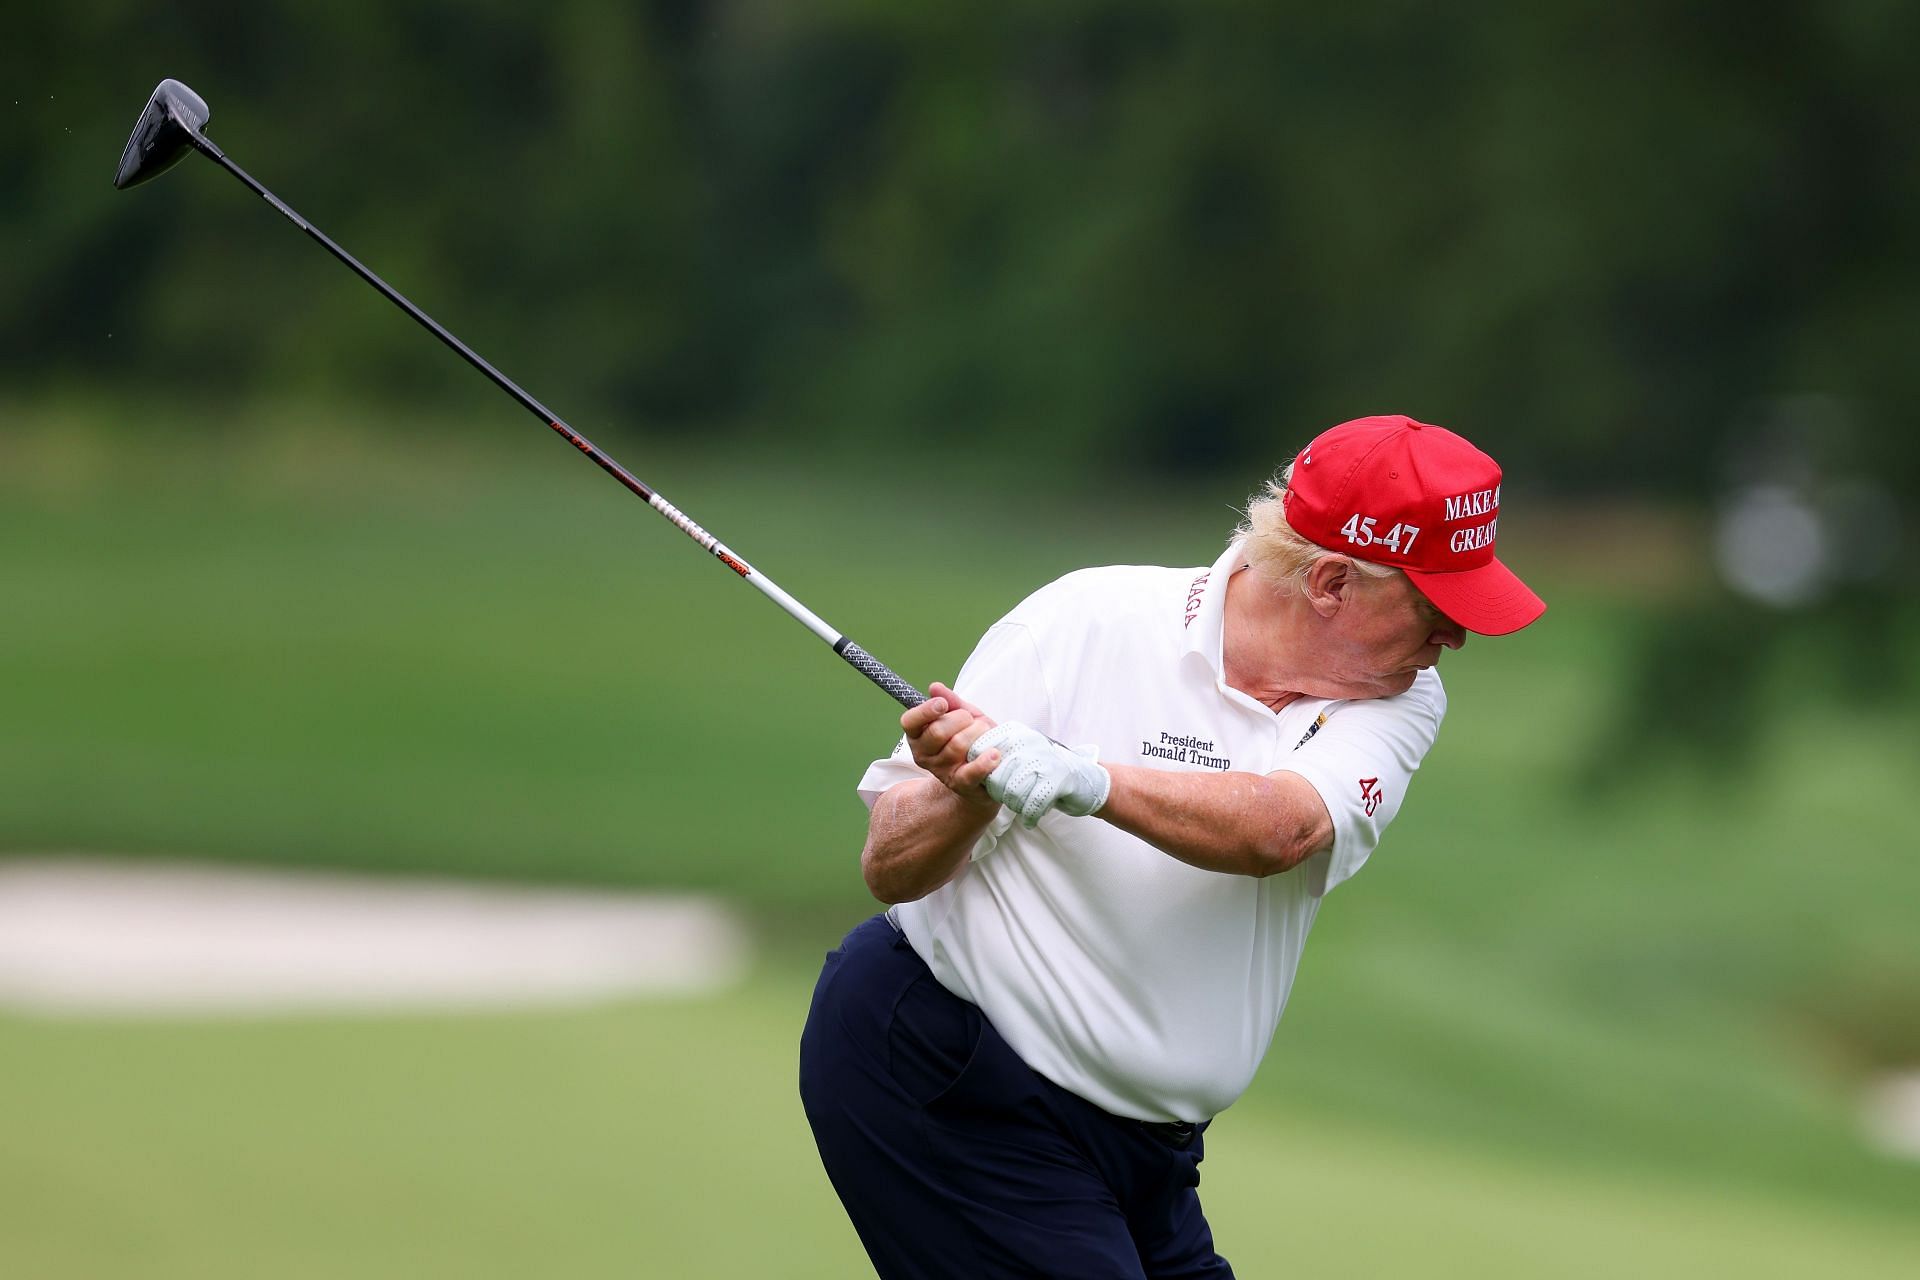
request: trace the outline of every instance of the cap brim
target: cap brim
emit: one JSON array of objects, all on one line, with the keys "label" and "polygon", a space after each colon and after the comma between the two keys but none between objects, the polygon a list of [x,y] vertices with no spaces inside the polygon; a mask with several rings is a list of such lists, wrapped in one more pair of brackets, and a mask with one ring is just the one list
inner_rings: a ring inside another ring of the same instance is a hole
[{"label": "cap brim", "polygon": [[1546,604],[1497,558],[1478,568],[1459,572],[1435,573],[1406,568],[1405,573],[1434,606],[1471,632],[1489,636],[1510,634],[1536,621],[1546,610]]}]

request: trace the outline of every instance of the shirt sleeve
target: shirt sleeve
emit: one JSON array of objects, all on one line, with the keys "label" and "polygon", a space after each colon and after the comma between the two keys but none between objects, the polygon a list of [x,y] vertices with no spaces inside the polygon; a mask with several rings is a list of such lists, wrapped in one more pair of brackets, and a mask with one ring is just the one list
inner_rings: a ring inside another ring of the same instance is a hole
[{"label": "shirt sleeve", "polygon": [[[1000,723],[1018,721],[1045,733],[1052,733],[1053,709],[1038,647],[1027,625],[1004,619],[986,632],[954,681],[954,690]],[[881,793],[898,784],[931,775],[914,764],[904,735],[899,737],[890,755],[871,763],[857,785],[858,794],[869,810]]]},{"label": "shirt sleeve", "polygon": [[1322,895],[1359,871],[1400,808],[1411,779],[1435,739],[1448,702],[1437,675],[1424,674],[1412,689],[1392,698],[1343,702],[1329,713],[1325,727],[1299,748],[1280,771],[1295,772],[1315,787],[1329,811],[1335,832],[1332,850],[1312,858],[1304,869],[1314,881],[1314,894]]}]

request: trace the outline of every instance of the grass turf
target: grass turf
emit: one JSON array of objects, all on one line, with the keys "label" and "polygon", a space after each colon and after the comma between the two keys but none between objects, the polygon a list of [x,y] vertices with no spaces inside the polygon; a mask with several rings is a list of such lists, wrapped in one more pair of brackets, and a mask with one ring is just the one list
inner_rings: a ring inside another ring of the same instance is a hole
[{"label": "grass turf", "polygon": [[[11,1276],[64,1277],[596,1276],[845,1277],[863,1272],[858,1246],[819,1168],[795,1098],[793,1056],[806,989],[791,973],[771,973],[723,1000],[469,1019],[89,1026],[0,1020],[0,1052],[12,1077],[0,1109],[8,1139],[0,1168],[0,1263]],[[1219,1244],[1244,1275],[1684,1275],[1906,1277],[1920,1256],[1920,1225],[1894,1216],[1656,1173],[1571,1168],[1546,1149],[1526,1155],[1392,1131],[1269,1097],[1226,1113],[1211,1132],[1202,1188]]]},{"label": "grass turf", "polygon": [[[0,452],[0,570],[10,619],[0,635],[0,851],[75,848],[714,889],[750,905],[775,940],[768,975],[740,1001],[525,1022],[138,1030],[7,1024],[6,1040],[39,1089],[9,1099],[0,1177],[29,1240],[91,1206],[152,1259],[229,1248],[208,1230],[232,1195],[234,1257],[257,1219],[261,1250],[295,1251],[302,1180],[333,1188],[338,1228],[318,1217],[313,1248],[392,1258],[470,1233],[501,1266],[551,1218],[607,1262],[645,1252],[701,1274],[758,1274],[673,1253],[682,1220],[722,1251],[780,1240],[787,1275],[849,1243],[807,1152],[785,1072],[807,959],[867,907],[852,864],[862,818],[850,782],[892,739],[890,703],[616,487],[517,426],[408,442],[286,418],[129,435],[84,414],[13,413]],[[1659,754],[1662,707],[1643,709],[1648,766],[1609,792],[1588,786],[1603,726],[1619,709],[1632,626],[1663,607],[1530,562],[1522,509],[1507,540],[1555,608],[1535,631],[1449,656],[1450,722],[1376,863],[1324,911],[1273,1055],[1234,1121],[1271,1140],[1218,1139],[1211,1161],[1224,1242],[1286,1224],[1264,1195],[1291,1197],[1317,1167],[1399,1188],[1384,1211],[1396,1225],[1428,1221],[1438,1248],[1527,1274],[1532,1245],[1475,1250],[1437,1225],[1404,1171],[1428,1170],[1565,1217],[1589,1189],[1608,1207],[1582,1250],[1721,1247],[1764,1266],[1798,1248],[1734,1222],[1800,1222],[1868,1273],[1920,1201],[1920,1175],[1863,1148],[1852,1093],[1871,1070],[1920,1061],[1917,831],[1902,797],[1919,761],[1910,702],[1844,708],[1783,666],[1746,765],[1727,773]],[[952,673],[977,632],[1024,591],[1079,563],[1210,559],[1241,492],[1204,484],[1064,503],[931,463],[900,484],[769,457],[747,467],[616,445],[614,451],[809,604],[914,680]],[[595,1127],[691,1161],[707,1219],[661,1212],[596,1144]],[[557,1177],[590,1225],[554,1199],[523,1223],[477,1207]],[[726,1131],[642,1128],[683,1109],[758,1120]],[[555,1144],[517,1174],[509,1152],[550,1112]],[[569,1159],[620,1188],[617,1211],[565,1175]],[[1672,1200],[1721,1225],[1697,1237],[1656,1206]],[[202,1078],[225,1085],[175,1116],[166,1103]],[[729,1066],[697,1051],[702,1033],[739,1049]],[[392,1055],[404,1089],[354,1065]],[[713,1189],[748,1184],[767,1202],[729,1205]],[[410,1195],[421,1207],[383,1219],[366,1206]],[[259,1071],[229,1072],[222,1051],[263,1056]],[[588,1083],[602,1051],[623,1090]],[[381,1193],[356,1202],[351,1167]]]}]

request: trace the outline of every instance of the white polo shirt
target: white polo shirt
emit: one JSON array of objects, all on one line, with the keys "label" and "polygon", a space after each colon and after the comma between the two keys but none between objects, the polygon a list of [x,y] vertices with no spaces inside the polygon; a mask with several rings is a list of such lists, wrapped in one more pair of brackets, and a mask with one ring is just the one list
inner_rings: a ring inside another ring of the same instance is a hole
[{"label": "white polo shirt", "polygon": [[[1028,832],[1003,808],[953,882],[894,911],[911,944],[946,988],[979,1006],[1024,1061],[1042,1075],[1111,1113],[1153,1121],[1205,1120],[1229,1106],[1249,1085],[1278,1025],[1321,896],[1361,868],[1396,811],[1444,716],[1446,699],[1437,673],[1426,669],[1403,695],[1373,700],[1298,699],[1278,712],[1225,684],[1221,642],[1227,578],[1247,563],[1237,543],[1210,568],[1106,567],[1072,573],[1033,594],[987,632],[955,681],[955,690],[999,721],[1019,720],[1069,745],[1097,744],[1101,760],[1183,771],[1295,772],[1316,788],[1333,818],[1334,846],[1287,873],[1260,879],[1197,869],[1098,819],[1050,813]],[[892,756],[870,765],[858,787],[868,806],[890,786],[927,775],[911,762],[903,737]]]}]

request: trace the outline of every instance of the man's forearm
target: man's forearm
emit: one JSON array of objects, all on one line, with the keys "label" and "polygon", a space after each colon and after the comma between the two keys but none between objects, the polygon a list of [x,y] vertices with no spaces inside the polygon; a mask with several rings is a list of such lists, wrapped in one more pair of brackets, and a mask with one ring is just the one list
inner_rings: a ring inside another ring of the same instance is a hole
[{"label": "man's forearm", "polygon": [[1096,816],[1186,863],[1210,871],[1261,877],[1286,871],[1332,844],[1332,825],[1324,803],[1306,780],[1290,775],[1275,777],[1247,772],[1207,773],[1178,772],[1127,765],[1106,765],[1113,782],[1110,795]]},{"label": "man's forearm", "polygon": [[879,797],[871,813],[867,842],[862,854],[862,871],[870,891],[879,900],[890,904],[917,900],[949,881],[959,870],[1000,807],[982,793],[979,801],[965,800],[935,779],[927,778],[894,786]]}]

